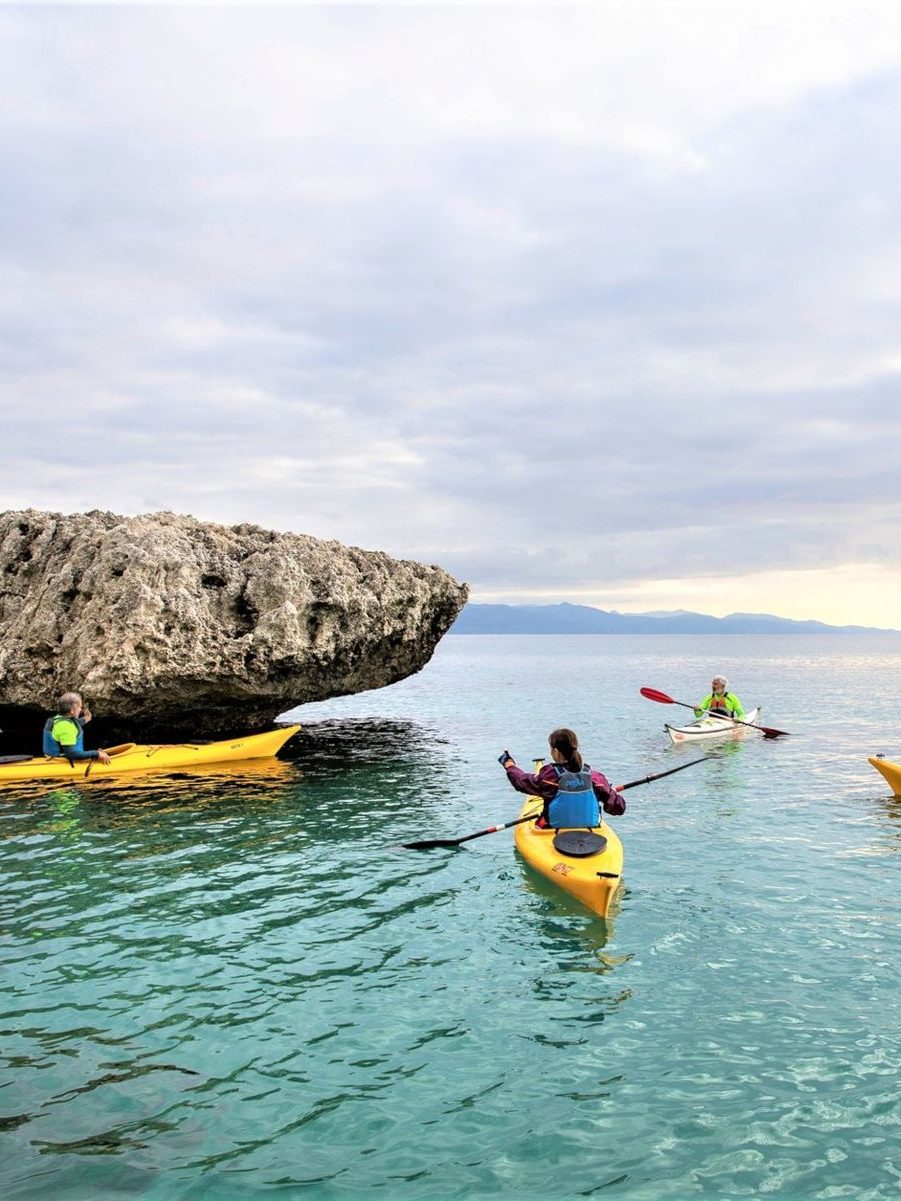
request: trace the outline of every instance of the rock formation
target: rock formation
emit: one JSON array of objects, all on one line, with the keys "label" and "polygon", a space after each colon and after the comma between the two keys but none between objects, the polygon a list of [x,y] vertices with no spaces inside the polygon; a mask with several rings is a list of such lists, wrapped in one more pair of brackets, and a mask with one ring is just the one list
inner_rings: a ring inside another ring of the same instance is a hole
[{"label": "rock formation", "polygon": [[302,535],[275,533],[250,524],[225,527],[166,512],[127,518],[104,512],[66,515],[29,510],[0,514],[0,725],[6,732],[4,750],[15,735],[19,749],[35,750],[43,714],[53,712],[61,691],[82,691],[95,713],[89,745],[121,739],[142,741],[237,734],[270,726],[277,715],[299,704],[388,685],[420,670],[462,607],[467,590],[443,570]]}]

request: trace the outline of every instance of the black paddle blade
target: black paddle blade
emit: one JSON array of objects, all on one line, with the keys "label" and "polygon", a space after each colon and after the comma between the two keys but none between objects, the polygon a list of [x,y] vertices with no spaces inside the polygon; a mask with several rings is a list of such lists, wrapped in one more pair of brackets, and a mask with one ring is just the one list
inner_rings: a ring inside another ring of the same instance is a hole
[{"label": "black paddle blade", "polygon": [[404,848],[402,849],[423,850],[438,848],[453,848],[459,846],[461,839],[433,839],[431,840],[422,840],[400,845]]}]

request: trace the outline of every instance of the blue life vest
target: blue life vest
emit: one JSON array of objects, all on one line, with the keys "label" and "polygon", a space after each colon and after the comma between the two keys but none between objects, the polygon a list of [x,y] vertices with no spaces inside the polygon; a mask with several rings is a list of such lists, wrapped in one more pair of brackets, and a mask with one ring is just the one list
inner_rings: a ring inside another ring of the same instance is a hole
[{"label": "blue life vest", "polygon": [[558,778],[558,794],[550,803],[548,809],[548,824],[555,829],[566,828],[593,828],[599,825],[600,818],[598,802],[594,792],[591,780],[590,769],[587,764],[578,772],[573,772],[558,765],[554,765]]},{"label": "blue life vest", "polygon": [[[47,756],[65,756],[68,750],[84,751],[83,740],[83,728],[80,720],[60,715],[55,715],[47,720],[43,729],[43,754]],[[78,736],[74,747],[63,748],[59,742],[53,737],[52,731],[54,724],[59,720],[68,720],[78,728]]]}]

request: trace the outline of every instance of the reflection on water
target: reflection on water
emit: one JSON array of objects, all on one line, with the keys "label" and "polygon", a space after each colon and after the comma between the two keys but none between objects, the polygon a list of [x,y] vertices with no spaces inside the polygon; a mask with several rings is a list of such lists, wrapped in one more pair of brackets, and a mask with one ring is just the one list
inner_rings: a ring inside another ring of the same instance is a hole
[{"label": "reflection on water", "polygon": [[109,800],[126,800],[137,792],[158,792],[172,796],[182,793],[192,799],[215,793],[224,795],[232,792],[256,788],[264,792],[273,784],[287,784],[296,773],[291,764],[277,758],[270,758],[192,768],[183,768],[153,773],[136,773],[113,777],[99,777],[90,794]]},{"label": "reflection on water", "polygon": [[[593,973],[601,977],[609,974],[633,958],[631,953],[609,953],[606,945],[614,939],[616,922],[620,915],[623,901],[629,894],[622,885],[606,919],[588,911],[573,897],[559,889],[533,868],[517,853],[516,857],[521,866],[523,891],[536,900],[532,913],[536,920],[540,938],[545,950],[558,964],[562,972]],[[629,989],[605,995],[603,1009],[617,1008],[629,999]]]},{"label": "reflection on water", "polygon": [[138,773],[115,777],[104,777],[61,786],[49,783],[8,786],[2,791],[0,815],[0,838],[16,838],[22,836],[21,822],[26,822],[30,830],[61,836],[115,831],[134,823],[158,822],[165,814],[182,812],[194,819],[204,813],[212,818],[218,805],[223,817],[244,805],[249,811],[261,805],[276,803],[292,795],[301,774],[294,765],[273,759],[156,773]]},{"label": "reflection on water", "polygon": [[310,772],[326,772],[342,766],[360,764],[370,766],[388,761],[415,760],[437,762],[440,756],[435,752],[452,745],[446,735],[424,723],[411,720],[359,719],[308,721],[304,726],[302,733],[285,748],[284,756],[302,761]]},{"label": "reflection on water", "polygon": [[901,797],[890,794],[880,795],[872,799],[873,810],[877,816],[875,838],[869,840],[865,849],[876,854],[895,854],[901,851]]},{"label": "reflection on water", "polygon": [[124,797],[139,791],[154,792],[176,791],[181,784],[188,783],[191,787],[181,789],[184,795],[195,795],[230,780],[239,786],[269,779],[286,779],[291,771],[290,765],[281,759],[275,758],[152,771],[145,770],[114,776],[75,776],[72,780],[20,781],[4,784],[0,793],[0,804],[22,799],[35,800],[59,790],[73,790],[83,797],[118,795]]}]

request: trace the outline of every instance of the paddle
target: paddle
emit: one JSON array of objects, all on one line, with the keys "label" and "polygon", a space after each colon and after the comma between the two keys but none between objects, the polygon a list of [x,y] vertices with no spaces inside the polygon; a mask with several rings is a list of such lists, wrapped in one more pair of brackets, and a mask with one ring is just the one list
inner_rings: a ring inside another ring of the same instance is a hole
[{"label": "paddle", "polygon": [[[493,826],[459,838],[423,840],[401,845],[403,849],[422,850],[436,848],[449,848],[458,846],[465,842],[507,829],[525,822],[532,821],[538,816],[536,812],[503,824]],[[635,780],[617,787],[618,792],[656,780],[683,770],[695,764],[705,761],[705,758],[698,758],[676,767]]]},{"label": "paddle", "polygon": [[[679,705],[694,710],[695,706],[675,700],[663,692],[647,687],[642,687],[639,692],[648,699],[659,703]],[[790,736],[788,732],[744,721],[729,715],[727,719],[738,724],[763,732],[765,738],[776,738],[780,736]]]}]

